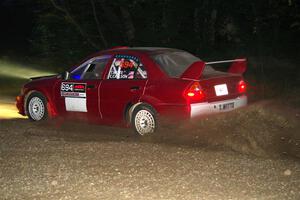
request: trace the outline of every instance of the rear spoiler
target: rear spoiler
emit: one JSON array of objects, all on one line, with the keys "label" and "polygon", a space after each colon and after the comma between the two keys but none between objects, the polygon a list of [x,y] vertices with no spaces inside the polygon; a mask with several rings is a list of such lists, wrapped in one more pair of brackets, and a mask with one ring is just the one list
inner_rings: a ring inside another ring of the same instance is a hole
[{"label": "rear spoiler", "polygon": [[245,72],[247,68],[247,60],[245,58],[241,58],[239,59],[230,60],[216,61],[210,62],[206,62],[206,65],[220,64],[223,63],[232,63],[230,67],[229,68],[228,72],[230,73],[241,74],[245,73]]},{"label": "rear spoiler", "polygon": [[247,60],[243,58],[238,59],[231,60],[215,61],[209,62],[197,61],[195,62],[187,68],[181,76],[180,78],[187,79],[200,79],[201,76],[204,69],[205,65],[209,65],[225,63],[232,63],[228,71],[229,73],[242,74],[246,71],[247,67]]}]

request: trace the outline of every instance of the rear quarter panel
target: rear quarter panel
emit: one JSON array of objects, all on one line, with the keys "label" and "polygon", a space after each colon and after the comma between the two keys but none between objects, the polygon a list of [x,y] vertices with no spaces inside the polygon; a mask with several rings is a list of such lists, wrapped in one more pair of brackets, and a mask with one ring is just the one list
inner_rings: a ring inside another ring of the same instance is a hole
[{"label": "rear quarter panel", "polygon": [[156,110],[161,118],[168,120],[184,119],[189,116],[189,107],[183,95],[184,90],[190,83],[190,81],[172,78],[164,78],[162,79],[150,79],[147,84],[144,94],[141,99],[142,102],[145,102],[153,106]]},{"label": "rear quarter panel", "polygon": [[178,78],[172,78],[168,77],[152,59],[147,55],[142,55],[144,64],[147,69],[148,73],[148,80],[142,96],[140,101],[149,104],[154,107],[160,118],[169,121],[180,119],[185,119],[189,117],[190,107],[187,103],[183,95],[184,91],[191,82],[190,80],[185,80]]}]

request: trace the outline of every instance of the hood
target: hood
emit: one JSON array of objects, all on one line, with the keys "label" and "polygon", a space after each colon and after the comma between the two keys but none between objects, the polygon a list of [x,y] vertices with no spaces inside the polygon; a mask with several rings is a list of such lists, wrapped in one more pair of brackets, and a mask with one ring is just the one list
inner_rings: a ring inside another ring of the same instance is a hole
[{"label": "hood", "polygon": [[28,79],[32,80],[36,80],[49,79],[56,77],[58,76],[56,75],[49,75],[47,76],[43,76],[35,77],[31,77]]}]

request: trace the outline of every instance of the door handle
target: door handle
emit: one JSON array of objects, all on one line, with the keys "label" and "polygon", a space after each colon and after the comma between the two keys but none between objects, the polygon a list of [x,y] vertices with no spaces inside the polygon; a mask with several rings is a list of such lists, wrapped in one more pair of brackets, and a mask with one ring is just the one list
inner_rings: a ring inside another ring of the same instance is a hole
[{"label": "door handle", "polygon": [[138,86],[132,86],[130,89],[130,91],[135,91],[140,89],[140,87]]},{"label": "door handle", "polygon": [[88,90],[89,89],[91,89],[95,88],[95,85],[87,85]]}]

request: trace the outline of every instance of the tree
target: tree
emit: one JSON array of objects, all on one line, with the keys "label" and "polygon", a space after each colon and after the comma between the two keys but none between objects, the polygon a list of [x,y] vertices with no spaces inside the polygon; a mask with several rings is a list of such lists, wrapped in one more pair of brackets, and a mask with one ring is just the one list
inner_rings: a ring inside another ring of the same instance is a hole
[{"label": "tree", "polygon": [[290,45],[299,49],[298,35],[300,30],[299,3],[293,0],[246,1],[232,0],[228,1],[214,0],[193,0],[186,2],[179,0],[94,0],[86,1],[64,0],[39,1],[41,7],[34,31],[33,42],[40,52],[48,52],[48,56],[62,57],[87,54],[91,51],[117,46],[127,45],[132,46],[164,46],[185,49],[203,56],[217,57],[226,57],[226,53],[237,56],[246,52],[253,54],[280,55],[284,52],[290,52],[299,55],[298,51],[290,50]]}]

